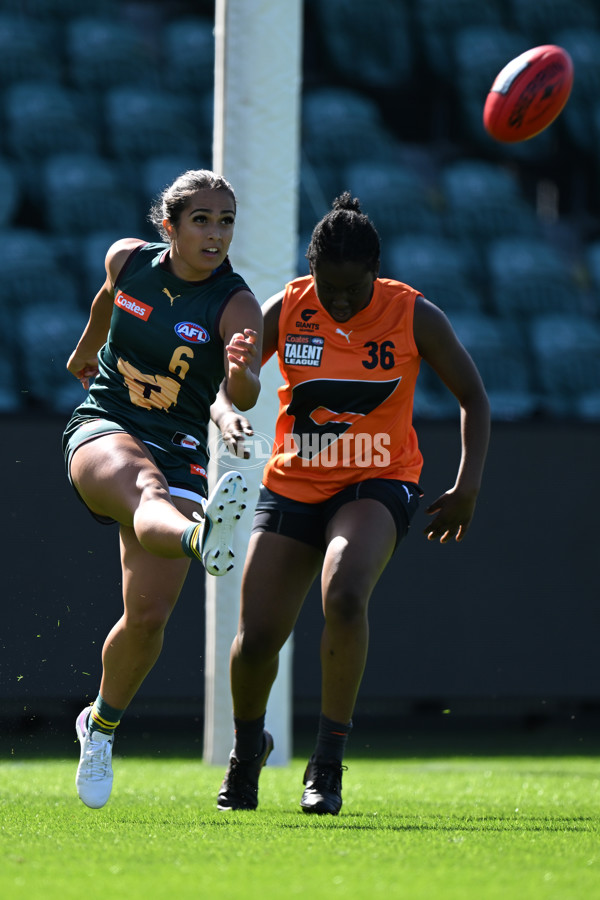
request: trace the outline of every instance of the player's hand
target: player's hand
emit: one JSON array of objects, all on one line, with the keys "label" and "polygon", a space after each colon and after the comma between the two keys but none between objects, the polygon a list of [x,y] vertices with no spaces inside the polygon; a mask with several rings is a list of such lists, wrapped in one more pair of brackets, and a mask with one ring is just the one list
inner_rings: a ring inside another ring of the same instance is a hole
[{"label": "player's hand", "polygon": [[257,332],[251,329],[245,329],[243,334],[238,332],[233,335],[226,348],[227,357],[229,362],[229,374],[236,372],[242,372],[247,369],[256,356],[257,351],[256,348]]},{"label": "player's hand", "polygon": [[99,370],[97,356],[90,358],[86,358],[75,350],[67,362],[67,369],[73,376],[79,380],[85,390],[89,390],[90,380],[97,375]]},{"label": "player's hand", "polygon": [[454,538],[459,543],[465,536],[473,516],[478,492],[462,492],[455,488],[442,495],[425,509],[426,514],[436,516],[431,523],[423,530],[429,541],[439,541],[443,544]]},{"label": "player's hand", "polygon": [[233,410],[222,415],[219,424],[222,438],[228,449],[236,458],[250,459],[250,451],[245,442],[245,439],[254,435],[253,429],[249,421],[239,413]]}]

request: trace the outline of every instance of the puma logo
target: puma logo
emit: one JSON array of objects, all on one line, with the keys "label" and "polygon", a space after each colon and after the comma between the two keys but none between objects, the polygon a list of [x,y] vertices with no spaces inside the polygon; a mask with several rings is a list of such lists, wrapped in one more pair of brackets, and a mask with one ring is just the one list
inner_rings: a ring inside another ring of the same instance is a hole
[{"label": "puma logo", "polygon": [[347,333],[345,333],[342,329],[338,328],[336,328],[336,334],[339,334],[345,337],[349,344],[350,342],[350,336],[353,332],[351,331]]},{"label": "puma logo", "polygon": [[170,301],[171,307],[173,304],[174,300],[181,296],[182,295],[178,295],[172,296],[170,292],[167,288],[163,288],[162,292],[166,294],[168,297]]}]

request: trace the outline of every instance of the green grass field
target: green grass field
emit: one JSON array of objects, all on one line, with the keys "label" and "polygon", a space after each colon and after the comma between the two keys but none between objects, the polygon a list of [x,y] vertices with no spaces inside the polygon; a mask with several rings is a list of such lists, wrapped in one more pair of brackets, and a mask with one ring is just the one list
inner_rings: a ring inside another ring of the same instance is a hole
[{"label": "green grass field", "polygon": [[258,812],[217,813],[214,800],[224,769],[182,758],[115,757],[114,794],[104,810],[88,810],[76,797],[74,786],[76,759],[6,761],[0,765],[0,897],[6,900],[126,898],[252,898],[256,897],[365,898],[391,897],[412,900],[521,900],[593,900],[600,897],[600,760],[594,757],[468,757],[349,760],[344,782],[344,806],[339,817],[312,817],[302,813],[298,807],[305,757],[281,768],[268,767],[263,771]]}]

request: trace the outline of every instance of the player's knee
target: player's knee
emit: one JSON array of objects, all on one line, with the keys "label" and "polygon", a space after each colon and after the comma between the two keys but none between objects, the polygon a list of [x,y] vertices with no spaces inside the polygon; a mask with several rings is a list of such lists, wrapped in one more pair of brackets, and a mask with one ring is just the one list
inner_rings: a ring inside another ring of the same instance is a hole
[{"label": "player's knee", "polygon": [[326,621],[330,624],[336,623],[346,626],[363,622],[367,614],[369,595],[359,584],[330,585],[324,599],[324,610]]},{"label": "player's knee", "polygon": [[141,609],[136,610],[127,614],[126,619],[127,625],[142,636],[150,638],[164,631],[170,615],[171,609],[163,604],[158,603],[148,605]]},{"label": "player's knee", "polygon": [[148,461],[137,470],[135,481],[135,490],[137,494],[137,500],[138,504],[160,500],[170,500],[170,495],[168,485],[165,477],[155,464]]},{"label": "player's knee", "polygon": [[250,665],[259,663],[261,664],[276,657],[282,645],[281,641],[267,628],[253,628],[249,629],[240,630],[237,637],[237,655],[243,662]]}]

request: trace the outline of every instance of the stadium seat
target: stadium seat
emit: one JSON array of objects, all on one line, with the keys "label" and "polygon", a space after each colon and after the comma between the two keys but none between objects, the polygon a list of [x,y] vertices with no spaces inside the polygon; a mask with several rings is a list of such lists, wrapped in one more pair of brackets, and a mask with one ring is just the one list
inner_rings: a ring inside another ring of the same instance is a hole
[{"label": "stadium seat", "polygon": [[590,30],[600,27],[600,12],[594,0],[508,0],[508,12],[511,24],[523,33],[529,41],[531,46],[554,43],[553,36],[557,31],[572,27]]},{"label": "stadium seat", "polygon": [[22,393],[18,387],[18,376],[16,368],[16,362],[13,352],[13,344],[3,339],[0,343],[0,414],[5,414],[18,412],[23,408],[26,397],[26,393]]},{"label": "stadium seat", "polygon": [[453,45],[455,34],[467,24],[474,26],[480,25],[494,27],[501,27],[503,22],[501,4],[495,0],[451,0],[420,0],[413,6],[428,67],[439,77],[445,79],[454,71],[454,50]]},{"label": "stadium seat", "polygon": [[[20,374],[29,399],[40,404],[49,411],[67,415],[86,397],[80,383],[66,370],[66,364],[82,332],[87,320],[87,313],[75,306],[56,298],[52,304],[41,304],[24,307],[18,320],[18,348],[21,359],[28,359]],[[46,352],[31,352],[31,343],[44,348]]]},{"label": "stadium seat", "polygon": [[595,389],[590,391],[584,391],[575,399],[575,410],[577,417],[585,421],[596,422],[600,422],[600,389]]},{"label": "stadium seat", "polygon": [[463,159],[450,163],[441,170],[442,188],[449,205],[453,207],[475,203],[485,203],[488,198],[497,199],[506,197],[510,200],[518,199],[520,195],[519,184],[513,172],[507,168],[478,159]]},{"label": "stadium seat", "polygon": [[382,162],[375,164],[368,162],[355,162],[346,167],[344,173],[344,184],[360,201],[362,210],[369,215],[384,241],[395,235],[417,231],[434,234],[441,232],[441,220],[435,206],[436,197],[427,184],[414,169],[402,166],[396,162]]},{"label": "stadium seat", "polygon": [[327,0],[314,4],[315,22],[320,34],[328,64],[341,82],[359,88],[384,91],[397,90],[412,77],[415,52],[408,5],[405,0],[370,0],[367,14],[352,0]]},{"label": "stadium seat", "polygon": [[342,177],[330,167],[312,165],[304,153],[301,156],[298,201],[299,231],[310,235],[316,223],[328,212],[335,197],[344,187]]},{"label": "stadium seat", "polygon": [[446,311],[483,311],[483,299],[476,286],[473,274],[473,263],[468,253],[459,242],[445,237],[428,234],[405,235],[394,239],[387,248],[383,247],[384,263],[382,267],[382,274],[397,278],[421,291],[426,298]]},{"label": "stadium seat", "polygon": [[18,228],[0,230],[0,245],[2,249],[2,265],[0,269],[0,294],[2,305],[11,309],[13,315],[20,313],[21,309],[33,304],[53,304],[57,299],[74,305],[77,301],[78,293],[78,284],[74,275],[60,267],[56,259],[52,239],[45,234],[32,229]]},{"label": "stadium seat", "polygon": [[137,167],[139,160],[160,154],[170,154],[176,149],[178,154],[200,158],[210,158],[212,142],[212,121],[206,116],[206,104],[201,104],[199,96],[185,95],[175,95],[171,92],[145,87],[113,87],[105,92],[105,119],[107,139],[110,151],[117,157],[135,161]]},{"label": "stadium seat", "polygon": [[572,58],[574,67],[574,83],[568,102],[557,122],[565,131],[569,139],[576,148],[594,154],[596,158],[600,159],[598,152],[598,142],[600,138],[599,123],[595,122],[593,111],[597,107],[600,96],[600,30],[593,30],[577,27],[556,32],[553,36],[553,41],[566,49]]},{"label": "stadium seat", "polygon": [[196,154],[168,154],[164,155],[160,154],[143,160],[139,168],[140,188],[143,198],[144,207],[150,207],[151,202],[182,173],[190,169],[211,168],[211,159],[209,154],[200,159]]},{"label": "stadium seat", "polygon": [[600,240],[589,243],[585,250],[585,260],[592,287],[596,292],[600,292]]},{"label": "stadium seat", "polygon": [[8,146],[17,159],[39,158],[51,153],[66,152],[94,152],[98,145],[96,131],[88,117],[77,94],[57,83],[39,80],[32,82],[16,82],[5,89],[4,102],[7,129],[6,140]]},{"label": "stadium seat", "polygon": [[73,84],[82,89],[106,89],[113,86],[137,84],[158,86],[160,67],[159,55],[146,40],[141,30],[123,18],[112,18],[100,15],[90,15],[71,19],[66,23],[65,50],[69,78]]},{"label": "stadium seat", "polygon": [[323,87],[306,92],[303,97],[302,110],[303,145],[307,157],[314,166],[329,166],[339,171],[341,166],[360,161],[375,161],[380,162],[394,160],[396,141],[384,125],[380,111],[375,101],[357,91],[340,87]]},{"label": "stadium seat", "polygon": [[456,420],[459,416],[459,407],[455,398],[446,388],[427,363],[422,360],[416,386],[413,405],[413,419],[418,420]]},{"label": "stadium seat", "polygon": [[528,206],[521,195],[519,185],[512,173],[500,165],[478,159],[467,159],[447,164],[441,171],[440,180],[446,204],[445,220],[448,235],[477,244],[499,237],[517,234],[533,236],[539,234],[539,228],[533,209]]},{"label": "stadium seat", "polygon": [[26,395],[21,393],[19,386],[18,356],[16,350],[15,318],[14,303],[9,295],[0,287],[0,414],[17,412],[24,404]]},{"label": "stadium seat", "polygon": [[82,236],[78,243],[78,261],[81,274],[84,295],[83,302],[89,305],[101,287],[106,276],[105,261],[107,251],[114,242],[124,237],[137,237],[137,234],[125,234],[122,229],[118,228],[113,230],[92,231]]},{"label": "stadium seat", "polygon": [[61,62],[59,53],[48,52],[48,47],[54,46],[57,40],[57,34],[52,25],[18,15],[22,10],[15,10],[15,14],[0,12],[0,82],[4,87],[14,82],[38,79],[48,82],[59,82],[61,75]]},{"label": "stadium seat", "polygon": [[517,32],[497,26],[481,26],[465,25],[456,30],[453,42],[453,56],[455,61],[457,85],[461,99],[468,101],[476,100],[479,104],[479,121],[481,124],[481,107],[498,72],[512,59],[529,48],[528,40]]},{"label": "stadium seat", "polygon": [[174,91],[193,91],[201,94],[212,90],[214,79],[214,22],[208,18],[186,16],[169,22],[165,25],[162,37],[162,47],[164,79],[165,86]]},{"label": "stadium seat", "polygon": [[492,418],[500,420],[512,420],[527,418],[534,414],[540,405],[536,389],[532,364],[528,356],[528,347],[522,331],[514,320],[502,320],[494,316],[465,312],[457,312],[450,315],[450,319],[457,335],[477,365],[489,396]]},{"label": "stadium seat", "polygon": [[143,218],[135,195],[122,178],[118,167],[114,161],[92,154],[58,154],[47,158],[41,169],[46,224],[58,234],[80,234],[101,229],[114,229],[121,228],[123,236],[135,236],[139,230]]},{"label": "stadium seat", "polygon": [[326,86],[311,90],[304,95],[302,112],[305,126],[309,129],[309,133],[319,133],[328,124],[343,125],[346,120],[354,127],[361,125],[366,128],[378,129],[383,125],[381,113],[375,101],[360,91],[344,87]]},{"label": "stadium seat", "polygon": [[540,315],[532,318],[530,325],[530,340],[537,368],[538,377],[544,392],[543,401],[545,411],[556,416],[572,416],[582,412],[576,406],[586,397],[597,391],[600,384],[600,323],[588,316],[565,313]]},{"label": "stadium seat", "polygon": [[585,308],[585,296],[575,277],[575,270],[563,259],[554,246],[543,240],[521,237],[507,237],[489,242],[488,261],[490,277],[490,298],[496,312],[502,316],[530,317],[539,313],[562,312],[583,312]]},{"label": "stadium seat", "polygon": [[[57,22],[62,23],[81,14],[81,0],[25,0],[25,4],[22,0],[1,0],[2,6],[8,12],[22,13],[25,5],[28,21]],[[113,16],[119,13],[120,0],[94,0],[94,11],[96,16]]]},{"label": "stadium seat", "polygon": [[19,178],[14,165],[11,161],[5,158],[0,158],[0,229],[10,225],[13,215],[17,212],[20,198],[20,187]]}]

